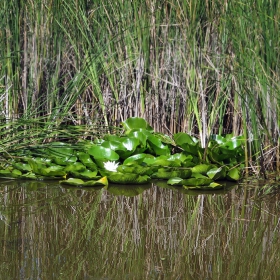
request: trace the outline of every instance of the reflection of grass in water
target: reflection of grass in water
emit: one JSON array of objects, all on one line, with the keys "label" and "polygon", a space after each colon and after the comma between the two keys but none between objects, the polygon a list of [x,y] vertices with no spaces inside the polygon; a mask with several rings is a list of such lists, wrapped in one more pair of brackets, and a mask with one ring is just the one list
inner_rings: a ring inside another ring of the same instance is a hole
[{"label": "reflection of grass in water", "polygon": [[[2,276],[5,268],[10,274],[12,279],[18,279],[19,267],[25,266],[26,277],[48,279],[55,275],[56,279],[98,279],[106,277],[110,279],[148,279],[218,279],[268,279],[276,279],[280,244],[275,242],[279,232],[277,213],[279,213],[279,200],[269,201],[253,200],[251,191],[245,188],[241,190],[235,189],[225,195],[206,195],[190,196],[162,188],[152,188],[135,197],[112,196],[106,190],[94,191],[65,189],[58,186],[49,184],[47,188],[40,187],[35,192],[27,191],[17,184],[1,188],[1,212],[5,219],[5,223],[1,223],[0,232],[4,244],[1,255],[5,262],[0,268],[0,272]],[[19,250],[8,251],[5,242],[21,239]]]}]

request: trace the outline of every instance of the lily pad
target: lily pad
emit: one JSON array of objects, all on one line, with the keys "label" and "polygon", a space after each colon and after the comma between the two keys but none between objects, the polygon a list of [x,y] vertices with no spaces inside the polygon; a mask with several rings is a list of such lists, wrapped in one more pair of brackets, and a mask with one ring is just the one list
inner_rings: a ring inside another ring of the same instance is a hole
[{"label": "lily pad", "polygon": [[114,161],[119,159],[119,155],[116,152],[109,148],[107,148],[100,146],[96,145],[92,145],[88,150],[88,154],[89,154],[95,158],[96,159],[103,159],[110,160]]},{"label": "lily pad", "polygon": [[68,178],[70,179],[60,181],[61,184],[69,185],[74,186],[90,187],[95,186],[108,186],[108,181],[106,177],[104,177],[96,181],[92,180],[88,181],[83,181],[82,179],[76,178]]},{"label": "lily pad", "polygon": [[112,183],[121,184],[144,184],[150,181],[151,178],[149,176],[145,175],[142,176],[140,175],[128,173],[128,174],[117,172],[112,172],[108,177],[108,181]]}]

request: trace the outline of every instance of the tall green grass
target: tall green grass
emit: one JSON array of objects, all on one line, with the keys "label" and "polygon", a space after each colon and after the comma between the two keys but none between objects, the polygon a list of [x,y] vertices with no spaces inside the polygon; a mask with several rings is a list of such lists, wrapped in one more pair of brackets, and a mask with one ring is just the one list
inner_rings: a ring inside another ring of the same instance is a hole
[{"label": "tall green grass", "polygon": [[32,0],[28,1],[5,1],[0,12],[0,118],[9,123],[19,118],[30,119],[44,118],[48,129],[55,129],[61,124],[94,126],[99,125],[117,125],[128,117],[136,116],[143,117],[158,131],[169,134],[184,131],[199,136],[204,147],[210,135],[227,133],[244,134],[248,140],[248,167],[257,171],[262,164],[265,169],[275,168],[275,161],[279,156],[278,140],[279,136],[279,28],[280,8],[277,0],[208,1],[196,0],[182,1],[178,0],[162,1],[157,0],[117,1]]}]

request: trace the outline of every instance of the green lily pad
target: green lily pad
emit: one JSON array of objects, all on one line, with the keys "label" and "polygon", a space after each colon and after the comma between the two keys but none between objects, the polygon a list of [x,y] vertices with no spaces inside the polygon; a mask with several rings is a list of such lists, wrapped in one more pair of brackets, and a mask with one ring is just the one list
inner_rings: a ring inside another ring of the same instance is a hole
[{"label": "green lily pad", "polygon": [[129,165],[122,165],[118,166],[117,171],[121,173],[130,173],[140,175],[148,175],[148,176],[152,174],[152,172],[153,172],[151,168],[147,166],[143,166],[138,164],[133,164]]},{"label": "green lily pad", "polygon": [[220,180],[225,179],[226,175],[226,170],[227,170],[225,166],[221,166],[223,167],[216,167],[211,169],[207,172],[207,176],[213,180],[215,181],[216,180]]},{"label": "green lily pad", "polygon": [[147,158],[151,158],[155,159],[154,158],[152,155],[143,153],[139,153],[141,154],[136,154],[132,156],[131,156],[124,160],[123,164],[126,165],[134,162],[140,164]]},{"label": "green lily pad", "polygon": [[214,167],[212,164],[199,164],[191,168],[192,172],[195,173],[199,173],[205,175],[206,175],[208,171]]},{"label": "green lily pad", "polygon": [[186,178],[190,178],[192,174],[192,171],[189,169],[170,168],[159,168],[158,171],[152,174],[151,177],[157,179],[165,179],[167,180],[174,177]]},{"label": "green lily pad", "polygon": [[31,170],[31,166],[27,163],[20,162],[16,162],[12,164],[14,168],[19,170],[23,172],[30,172]]},{"label": "green lily pad", "polygon": [[148,137],[147,141],[149,144],[151,148],[154,152],[155,154],[159,156],[160,155],[170,155],[171,152],[169,147],[168,146],[163,144],[160,139],[155,136],[151,134]]},{"label": "green lily pad", "polygon": [[128,173],[128,174],[117,172],[112,172],[108,177],[108,181],[112,183],[121,184],[144,184],[150,181],[151,178],[150,177],[146,175],[142,176],[140,175]]},{"label": "green lily pad", "polygon": [[73,171],[70,172],[70,173],[74,178],[78,178],[87,180],[96,179],[100,179],[101,177],[102,176],[97,176],[97,171],[92,171],[88,169],[85,170],[81,172]]},{"label": "green lily pad", "polygon": [[92,145],[88,150],[88,154],[89,154],[95,158],[96,159],[104,159],[108,160],[115,161],[119,159],[119,155],[116,152],[109,148],[107,148],[100,146],[96,145]]},{"label": "green lily pad", "polygon": [[84,165],[80,162],[76,162],[71,164],[70,164],[65,167],[65,171],[70,173],[75,172],[82,172],[86,170],[86,166]]},{"label": "green lily pad", "polygon": [[125,130],[127,134],[128,133],[132,130],[135,129],[144,129],[151,132],[153,131],[152,127],[142,118],[136,117],[133,117],[129,118],[121,124]]},{"label": "green lily pad", "polygon": [[238,181],[240,178],[240,170],[236,167],[231,169],[227,172],[226,179],[229,180],[234,181]]},{"label": "green lily pad", "polygon": [[82,179],[76,178],[68,178],[70,179],[60,181],[60,183],[64,185],[79,186],[85,187],[100,186],[108,186],[108,181],[106,177],[104,177],[96,181],[92,180],[88,181],[83,181]]},{"label": "green lily pad", "polygon": [[7,168],[9,169],[0,170],[0,177],[5,178],[9,178],[13,179],[21,177],[22,173],[20,170],[11,168]]},{"label": "green lily pad", "polygon": [[197,176],[197,178],[193,178],[185,179],[183,180],[182,184],[188,186],[205,186],[210,185],[211,182],[212,184],[212,179],[208,178],[209,177],[203,176],[204,177]]},{"label": "green lily pad", "polygon": [[82,164],[84,165],[92,171],[93,171],[97,170],[97,166],[96,165],[92,159],[90,155],[84,152],[78,152],[77,155]]}]

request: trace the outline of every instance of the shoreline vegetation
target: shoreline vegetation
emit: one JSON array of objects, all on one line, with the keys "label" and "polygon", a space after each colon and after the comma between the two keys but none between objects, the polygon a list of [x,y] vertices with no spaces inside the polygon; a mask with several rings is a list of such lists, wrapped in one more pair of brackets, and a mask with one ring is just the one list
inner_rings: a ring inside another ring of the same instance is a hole
[{"label": "shoreline vegetation", "polygon": [[53,141],[89,139],[102,135],[121,133],[120,124],[130,117],[140,117],[145,119],[155,131],[169,135],[184,132],[200,138],[202,148],[206,147],[212,134],[224,134],[243,135],[245,139],[245,169],[248,174],[258,174],[280,170],[279,140],[280,102],[280,89],[279,68],[280,62],[279,39],[280,2],[275,0],[208,1],[198,0],[181,1],[177,0],[162,1],[156,0],[117,1],[35,0],[26,1],[4,0],[0,13],[0,117],[1,121],[0,134],[1,154],[25,147]]}]

